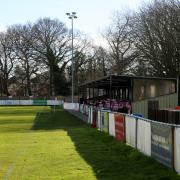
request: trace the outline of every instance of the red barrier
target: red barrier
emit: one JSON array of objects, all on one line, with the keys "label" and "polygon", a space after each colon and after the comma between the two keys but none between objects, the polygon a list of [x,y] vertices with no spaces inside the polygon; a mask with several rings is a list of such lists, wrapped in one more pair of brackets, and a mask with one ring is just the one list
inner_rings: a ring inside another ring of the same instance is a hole
[{"label": "red barrier", "polygon": [[116,139],[120,141],[125,142],[125,120],[124,116],[118,113],[115,113],[115,135]]},{"label": "red barrier", "polygon": [[175,110],[176,108],[176,110],[180,110],[180,106],[176,106]]}]

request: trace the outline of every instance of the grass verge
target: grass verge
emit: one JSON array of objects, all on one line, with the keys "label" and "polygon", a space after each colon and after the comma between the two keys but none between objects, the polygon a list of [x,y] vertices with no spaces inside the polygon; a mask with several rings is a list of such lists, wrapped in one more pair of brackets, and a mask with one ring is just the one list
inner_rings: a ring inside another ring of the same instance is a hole
[{"label": "grass verge", "polygon": [[50,107],[0,107],[0,179],[26,179],[78,179],[101,179],[105,180],[122,179],[131,179],[135,180],[148,179],[180,179],[180,178],[175,172],[152,159],[143,155],[136,150],[122,143],[118,142],[110,136],[95,129],[90,128],[78,119],[63,110],[58,108],[54,114]]}]

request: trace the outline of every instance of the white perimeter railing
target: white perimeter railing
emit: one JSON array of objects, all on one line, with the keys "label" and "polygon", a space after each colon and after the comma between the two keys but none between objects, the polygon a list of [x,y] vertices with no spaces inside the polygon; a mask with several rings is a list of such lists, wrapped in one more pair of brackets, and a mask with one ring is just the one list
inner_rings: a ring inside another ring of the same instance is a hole
[{"label": "white perimeter railing", "polygon": [[151,120],[136,116],[100,109],[90,106],[84,105],[80,105],[80,112],[88,116],[87,123],[94,127],[98,128],[101,131],[105,132],[114,137],[118,140],[127,144],[137,149],[145,155],[150,156],[166,166],[175,169],[176,172],[180,173],[180,125],[171,124],[153,121]]},{"label": "white perimeter railing", "polygon": [[50,105],[48,106],[55,105],[62,105],[65,103],[61,100],[0,100],[0,105],[4,106],[19,105]]},{"label": "white perimeter railing", "polygon": [[64,109],[68,110],[72,110],[79,111],[79,103],[70,103],[64,102],[63,106],[64,108]]}]

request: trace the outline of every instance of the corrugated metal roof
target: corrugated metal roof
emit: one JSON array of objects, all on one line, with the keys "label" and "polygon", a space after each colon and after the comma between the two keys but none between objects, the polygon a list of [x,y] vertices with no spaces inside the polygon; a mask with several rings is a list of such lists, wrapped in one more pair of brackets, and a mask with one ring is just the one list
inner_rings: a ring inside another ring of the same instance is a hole
[{"label": "corrugated metal roof", "polygon": [[110,84],[110,80],[112,83],[112,87],[118,87],[116,88],[121,87],[127,87],[131,84],[129,84],[131,79],[136,79],[153,80],[171,80],[175,81],[178,79],[174,78],[170,78],[154,77],[150,77],[136,76],[120,75],[110,75],[108,76],[107,76],[94,80],[84,83],[80,84],[79,87],[84,87],[91,88],[89,87],[100,88],[106,88],[106,87],[108,88]]}]

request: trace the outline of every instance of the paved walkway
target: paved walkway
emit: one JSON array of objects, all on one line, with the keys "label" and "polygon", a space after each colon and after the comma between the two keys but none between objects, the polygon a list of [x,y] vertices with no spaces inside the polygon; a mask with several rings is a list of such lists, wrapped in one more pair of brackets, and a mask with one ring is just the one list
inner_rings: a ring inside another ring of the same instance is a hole
[{"label": "paved walkway", "polygon": [[88,116],[83,114],[78,111],[72,110],[67,110],[66,108],[66,112],[67,111],[73,115],[77,117],[85,122],[89,121],[88,120]]}]

